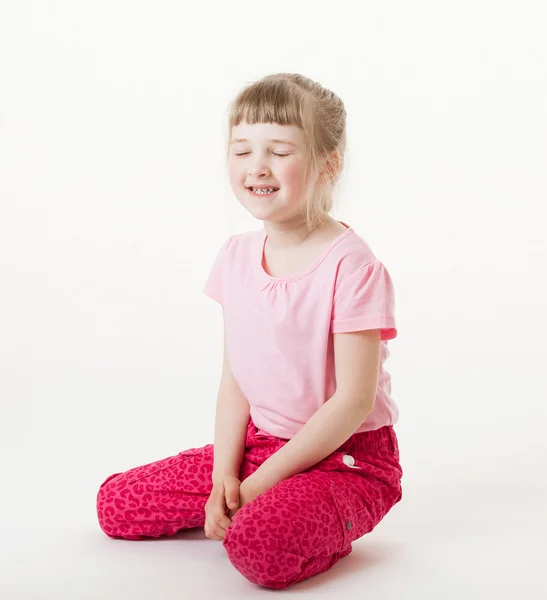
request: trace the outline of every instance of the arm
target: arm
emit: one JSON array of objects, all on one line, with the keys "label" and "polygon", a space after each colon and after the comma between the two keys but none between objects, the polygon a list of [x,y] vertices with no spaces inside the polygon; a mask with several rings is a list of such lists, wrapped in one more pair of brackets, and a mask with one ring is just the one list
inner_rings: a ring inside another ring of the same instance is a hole
[{"label": "arm", "polygon": [[222,372],[217,399],[215,422],[214,445],[214,464],[212,477],[213,483],[221,483],[225,475],[232,475],[239,479],[239,472],[245,449],[246,433],[250,415],[250,406],[233,375],[230,367],[226,339],[226,327],[224,322],[224,352]]},{"label": "arm", "polygon": [[335,365],[337,385],[335,394],[325,402],[287,443],[271,456],[251,475],[252,481],[247,483],[260,493],[279,482],[309,468],[330,454],[346,441],[359,427],[374,406],[379,373],[381,351],[380,330],[374,329],[349,333],[334,334]]}]

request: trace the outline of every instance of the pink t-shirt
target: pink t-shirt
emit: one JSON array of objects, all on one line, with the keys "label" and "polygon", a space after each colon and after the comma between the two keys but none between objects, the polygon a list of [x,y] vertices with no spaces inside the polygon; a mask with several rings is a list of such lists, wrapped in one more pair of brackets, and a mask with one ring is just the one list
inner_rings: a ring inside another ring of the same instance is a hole
[{"label": "pink t-shirt", "polygon": [[203,291],[222,306],[225,314],[228,355],[233,374],[250,405],[251,418],[263,434],[290,439],[335,392],[336,384],[332,334],[381,328],[381,362],[375,405],[357,432],[372,430],[397,422],[400,411],[391,397],[391,378],[383,365],[389,354],[387,341],[397,336],[394,311],[395,301],[392,280],[385,266],[377,259],[368,245],[353,229],[345,224],[348,229],[335,239],[315,262],[300,274],[288,277],[271,277],[263,269],[263,251],[267,236],[265,229],[233,235],[221,247]]}]

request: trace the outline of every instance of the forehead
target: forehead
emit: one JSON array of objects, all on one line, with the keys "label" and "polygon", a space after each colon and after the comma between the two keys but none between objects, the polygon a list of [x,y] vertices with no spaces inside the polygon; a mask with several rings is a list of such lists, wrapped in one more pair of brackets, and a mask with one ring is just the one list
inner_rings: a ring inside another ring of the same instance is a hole
[{"label": "forehead", "polygon": [[231,138],[232,144],[237,140],[247,140],[250,142],[267,142],[273,140],[284,140],[300,146],[304,144],[304,136],[303,132],[299,127],[292,125],[280,125],[276,123],[262,123],[250,124],[243,121],[238,125],[232,127]]}]

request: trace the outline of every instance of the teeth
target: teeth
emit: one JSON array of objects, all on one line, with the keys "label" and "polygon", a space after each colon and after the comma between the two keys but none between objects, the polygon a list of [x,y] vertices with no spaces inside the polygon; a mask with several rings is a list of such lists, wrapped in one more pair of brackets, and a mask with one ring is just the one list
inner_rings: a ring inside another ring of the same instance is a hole
[{"label": "teeth", "polygon": [[251,188],[253,192],[260,194],[264,194],[271,193],[273,192],[275,188]]}]

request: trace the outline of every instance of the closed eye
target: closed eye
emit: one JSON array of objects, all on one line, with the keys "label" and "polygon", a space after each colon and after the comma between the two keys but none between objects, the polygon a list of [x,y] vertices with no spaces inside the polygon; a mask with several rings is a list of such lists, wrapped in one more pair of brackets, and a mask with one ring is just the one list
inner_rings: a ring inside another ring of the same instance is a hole
[{"label": "closed eye", "polygon": [[[276,156],[281,157],[285,157],[290,155],[290,153],[282,154],[276,153],[272,153]],[[244,152],[246,153],[235,153],[235,156],[244,156],[250,153],[248,152]]]}]

